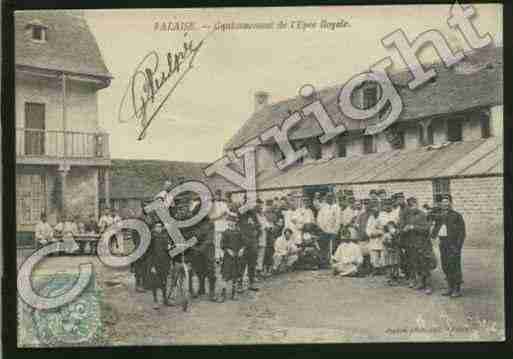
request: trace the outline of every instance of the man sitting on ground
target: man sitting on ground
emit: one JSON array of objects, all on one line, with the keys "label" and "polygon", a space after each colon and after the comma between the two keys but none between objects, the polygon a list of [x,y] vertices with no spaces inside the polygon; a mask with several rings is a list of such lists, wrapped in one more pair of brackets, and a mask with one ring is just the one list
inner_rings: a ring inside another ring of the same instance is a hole
[{"label": "man sitting on ground", "polygon": [[363,257],[362,252],[360,246],[356,242],[356,240],[351,240],[350,237],[342,237],[342,243],[338,247],[335,254],[332,258],[333,275],[346,276],[358,276],[363,262]]},{"label": "man sitting on ground", "polygon": [[292,230],[286,228],[283,233],[283,235],[277,238],[274,245],[274,255],[273,257],[274,261],[273,272],[278,272],[283,269],[290,270],[298,258],[298,254],[299,250],[291,239],[292,235]]}]

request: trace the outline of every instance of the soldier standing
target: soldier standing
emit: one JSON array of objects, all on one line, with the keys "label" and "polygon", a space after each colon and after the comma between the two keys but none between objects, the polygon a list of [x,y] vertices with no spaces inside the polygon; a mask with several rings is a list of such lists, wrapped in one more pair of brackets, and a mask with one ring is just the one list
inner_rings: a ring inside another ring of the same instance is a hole
[{"label": "soldier standing", "polygon": [[167,299],[166,293],[167,279],[170,267],[171,259],[168,251],[170,242],[168,233],[163,228],[163,224],[160,222],[156,222],[152,235],[150,247],[148,250],[149,255],[148,262],[150,285],[152,290],[154,305],[154,309],[159,309],[159,305],[157,295],[157,290],[160,289],[162,293],[163,302],[165,305],[169,305]]},{"label": "soldier standing", "polygon": [[223,302],[226,298],[227,287],[231,285],[231,299],[234,300],[236,296],[236,289],[235,287],[237,282],[241,276],[240,270],[241,266],[240,264],[244,251],[244,242],[237,224],[237,218],[230,215],[227,219],[227,228],[223,233],[221,243],[221,247],[224,252],[223,260],[221,269],[221,273],[226,286],[222,289],[221,300]]},{"label": "soldier standing", "polygon": [[255,272],[257,261],[259,241],[258,240],[261,229],[256,213],[254,209],[250,209],[240,215],[239,224],[240,230],[245,243],[245,247],[242,267],[241,270],[241,277],[238,284],[238,290],[242,292],[242,277],[247,266],[249,283],[248,290],[256,291],[260,290],[255,285]]},{"label": "soldier standing", "polygon": [[460,297],[461,295],[462,272],[461,267],[461,253],[466,234],[465,223],[461,214],[452,209],[452,198],[449,194],[442,199],[441,206],[441,213],[435,220],[435,225],[432,232],[433,237],[439,236],[439,243],[442,268],[448,283],[448,290],[441,294],[445,296]]},{"label": "soldier standing", "polygon": [[429,224],[427,220],[427,216],[423,211],[418,208],[417,198],[411,197],[407,201],[409,208],[408,212],[405,214],[402,229],[402,234],[407,244],[408,257],[411,274],[413,276],[409,286],[418,290],[425,290],[426,294],[431,294],[430,271],[430,267],[428,259],[429,250],[428,246],[431,246],[428,236]]},{"label": "soldier standing", "polygon": [[[209,216],[205,216],[199,223],[189,229],[184,229],[184,237],[188,239],[193,236],[195,236],[198,242],[191,248],[192,264],[193,272],[198,276],[199,284],[199,290],[197,295],[205,295],[205,280],[208,279],[209,283],[209,299],[214,302],[216,301],[216,296],[215,292],[216,288],[215,261],[214,229],[214,224],[210,221]],[[197,208],[191,208],[190,212],[195,213]],[[191,281],[189,285],[192,289],[192,277],[189,277]],[[196,207],[200,206],[200,202],[195,202]]]}]

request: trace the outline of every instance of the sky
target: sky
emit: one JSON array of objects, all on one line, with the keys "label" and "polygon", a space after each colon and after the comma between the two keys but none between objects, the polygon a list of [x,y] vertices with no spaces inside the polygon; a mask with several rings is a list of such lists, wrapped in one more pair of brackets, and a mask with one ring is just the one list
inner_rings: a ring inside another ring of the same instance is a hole
[{"label": "sky", "polygon": [[[311,84],[317,89],[344,83],[356,74],[367,71],[370,66],[388,55],[394,61],[394,69],[404,68],[404,64],[396,51],[381,46],[381,38],[398,29],[402,29],[411,40],[424,31],[436,29],[445,34],[455,49],[463,40],[461,35],[447,25],[450,5],[347,6],[260,8],[88,10],[84,15],[97,41],[105,62],[113,77],[111,85],[98,93],[100,125],[110,133],[111,158],[153,159],[176,161],[212,162],[221,157],[223,145],[231,138],[254,111],[254,92],[268,91],[271,103],[297,96],[299,88],[305,84]],[[208,33],[201,26],[233,22],[259,22],[300,21],[320,23],[323,19],[335,22],[344,19],[350,26],[331,30],[318,28],[305,30],[293,29],[271,30],[267,29],[214,32],[206,39],[194,62],[194,68],[187,74],[149,127],[145,139],[138,141],[135,121],[118,121],[118,113],[122,97],[137,66],[148,53],[155,50],[163,62],[167,52],[181,49],[185,33],[178,31],[158,31],[154,29],[155,22],[193,21],[200,30],[188,32],[187,37],[197,43]],[[477,13],[473,22],[480,34],[490,33],[496,44],[502,44],[502,8],[498,5],[474,5]],[[428,47],[421,54],[421,60],[433,60],[437,53]]]}]

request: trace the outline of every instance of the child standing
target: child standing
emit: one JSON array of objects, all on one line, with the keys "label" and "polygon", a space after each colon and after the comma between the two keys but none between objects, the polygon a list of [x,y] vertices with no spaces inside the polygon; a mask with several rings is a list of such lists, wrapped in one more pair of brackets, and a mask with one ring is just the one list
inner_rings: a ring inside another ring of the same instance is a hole
[{"label": "child standing", "polygon": [[393,221],[389,221],[385,227],[384,239],[385,253],[385,264],[388,269],[388,278],[387,282],[390,286],[394,286],[398,284],[399,274],[400,252],[398,231],[397,226]]},{"label": "child standing", "polygon": [[222,289],[221,296],[221,301],[224,302],[227,296],[227,288],[231,286],[231,299],[234,300],[236,295],[236,284],[242,275],[240,272],[242,258],[244,251],[244,244],[241,233],[236,224],[237,218],[232,216],[228,216],[226,221],[227,227],[225,231],[223,232],[220,245],[222,250],[224,251],[222,258],[221,274],[225,285]]}]

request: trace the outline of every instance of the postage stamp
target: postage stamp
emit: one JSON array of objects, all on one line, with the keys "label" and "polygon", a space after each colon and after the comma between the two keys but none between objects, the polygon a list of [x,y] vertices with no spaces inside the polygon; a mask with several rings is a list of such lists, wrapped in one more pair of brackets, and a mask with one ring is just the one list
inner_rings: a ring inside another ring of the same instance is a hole
[{"label": "postage stamp", "polygon": [[[83,346],[95,346],[104,343],[101,310],[101,294],[93,279],[85,290],[75,300],[56,309],[45,310],[35,309],[29,306],[20,299],[18,303],[19,347],[60,347]],[[35,275],[32,279],[34,288],[42,297],[56,297],[70,290],[76,280],[77,276],[69,273],[57,273],[49,275]]]}]

